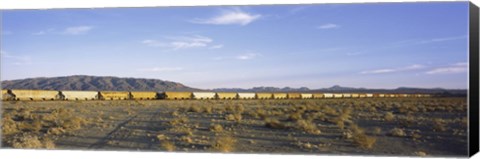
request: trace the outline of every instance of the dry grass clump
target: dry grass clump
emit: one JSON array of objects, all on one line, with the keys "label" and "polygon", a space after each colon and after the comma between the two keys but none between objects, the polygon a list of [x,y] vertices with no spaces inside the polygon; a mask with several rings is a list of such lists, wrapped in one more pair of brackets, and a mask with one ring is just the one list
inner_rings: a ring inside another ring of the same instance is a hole
[{"label": "dry grass clump", "polygon": [[278,129],[284,129],[288,127],[282,123],[277,119],[273,118],[266,118],[265,121],[265,125],[267,128]]},{"label": "dry grass clump", "polygon": [[365,131],[361,128],[354,124],[350,126],[350,130],[352,131],[352,138],[354,143],[360,147],[366,149],[372,149],[377,139],[374,137],[369,136],[365,134]]},{"label": "dry grass clump", "polygon": [[189,121],[188,117],[182,117],[174,119],[170,121],[169,120],[169,124],[172,126],[180,125],[181,124],[185,124],[189,122]]},{"label": "dry grass clump", "polygon": [[64,129],[69,130],[76,130],[80,129],[80,128],[88,123],[89,122],[85,119],[78,117],[72,117],[74,118],[70,118],[66,120],[61,124]]},{"label": "dry grass clump", "polygon": [[447,130],[445,120],[444,120],[440,118],[436,118],[435,120],[434,118],[433,125],[433,129],[434,131],[438,131],[442,132]]},{"label": "dry grass clump", "polygon": [[166,140],[162,140],[164,141],[161,141],[160,145],[162,149],[164,149],[170,152],[175,151],[176,147],[175,144],[174,144],[171,142]]},{"label": "dry grass clump", "polygon": [[222,132],[224,130],[222,126],[223,125],[217,124],[215,124],[210,127],[210,131],[217,132]]},{"label": "dry grass clump", "polygon": [[404,130],[399,128],[393,128],[390,132],[389,134],[392,136],[402,137],[406,136],[406,134]]},{"label": "dry grass clump", "polygon": [[237,122],[242,120],[242,115],[238,113],[233,113],[235,114],[227,114],[225,117],[226,120],[233,121],[237,121]]},{"label": "dry grass clump", "polygon": [[31,148],[33,149],[38,148],[42,148],[51,149],[55,148],[55,145],[53,141],[47,138],[40,139],[39,137],[33,134],[28,133],[26,134],[19,134],[12,137],[14,138],[10,141],[6,141],[14,148],[25,148],[29,149]]},{"label": "dry grass clump", "polygon": [[391,112],[386,112],[384,116],[385,121],[393,121],[395,118],[394,114]]},{"label": "dry grass clump", "polygon": [[221,137],[217,137],[215,140],[213,147],[214,150],[222,152],[232,152],[234,150],[235,146],[235,145],[237,141],[234,137],[230,136],[219,136]]},{"label": "dry grass clump", "polygon": [[316,124],[310,121],[304,120],[298,120],[295,125],[295,128],[303,131],[307,133],[316,135],[321,134],[321,131],[317,128]]},{"label": "dry grass clump", "polygon": [[8,135],[18,133],[20,130],[17,125],[15,121],[9,116],[5,115],[2,120],[2,126],[1,124],[2,130],[2,134],[4,135]]}]

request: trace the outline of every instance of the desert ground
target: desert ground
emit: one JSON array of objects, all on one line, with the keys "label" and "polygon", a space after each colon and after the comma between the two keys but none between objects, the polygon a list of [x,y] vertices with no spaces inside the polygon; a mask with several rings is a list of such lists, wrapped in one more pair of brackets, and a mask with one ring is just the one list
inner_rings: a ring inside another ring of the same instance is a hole
[{"label": "desert ground", "polygon": [[467,99],[459,98],[385,98],[270,100],[147,100],[136,101],[132,100],[118,101],[2,101],[2,148],[100,150],[143,151],[208,152],[290,154],[381,155],[426,156],[467,156]]}]

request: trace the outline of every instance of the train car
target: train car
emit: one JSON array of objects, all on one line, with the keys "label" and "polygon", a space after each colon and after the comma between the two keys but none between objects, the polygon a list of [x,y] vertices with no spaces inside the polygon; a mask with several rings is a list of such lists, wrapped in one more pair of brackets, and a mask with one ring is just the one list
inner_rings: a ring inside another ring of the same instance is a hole
[{"label": "train car", "polygon": [[287,98],[290,99],[301,99],[301,93],[287,93]]},{"label": "train car", "polygon": [[352,95],[354,94],[347,93],[343,93],[343,97],[346,98],[352,98]]},{"label": "train car", "polygon": [[366,98],[368,96],[366,94],[362,93],[360,95],[359,93],[359,98]]},{"label": "train car", "polygon": [[238,97],[238,99],[255,99],[255,93],[237,93]]},{"label": "train car", "polygon": [[357,93],[353,93],[352,96],[352,98],[359,98],[359,94]]},{"label": "train car", "polygon": [[2,90],[2,93],[1,100],[8,99],[5,97],[9,94],[7,93],[8,91],[8,90]]},{"label": "train car", "polygon": [[237,99],[237,93],[233,92],[217,92],[216,95],[217,98],[220,99]]},{"label": "train car", "polygon": [[313,95],[314,94],[308,93],[301,93],[301,98],[304,99],[310,99],[314,98]]},{"label": "train car", "polygon": [[193,95],[193,99],[215,99],[216,95],[216,93],[214,92],[194,92],[192,93]]},{"label": "train car", "polygon": [[127,91],[100,91],[99,94],[99,99],[104,100],[125,100],[130,99],[130,93]]},{"label": "train car", "polygon": [[160,94],[160,98],[163,99],[175,100],[192,99],[193,97],[192,92],[164,92]]},{"label": "train car", "polygon": [[371,93],[367,93],[366,96],[368,98],[372,98],[374,95]]},{"label": "train car", "polygon": [[314,99],[325,98],[325,97],[324,93],[313,93],[312,96]]},{"label": "train car", "polygon": [[62,97],[63,100],[93,100],[98,99],[98,92],[96,91],[60,91],[60,93]]},{"label": "train car", "polygon": [[15,100],[52,100],[61,99],[61,97],[59,93],[59,91],[49,90],[11,90],[11,94]]},{"label": "train car", "polygon": [[276,99],[286,99],[287,97],[287,93],[273,93],[273,98]]},{"label": "train car", "polygon": [[333,96],[333,98],[343,98],[343,94],[339,93],[334,93]]},{"label": "train car", "polygon": [[330,93],[324,93],[324,98],[334,98],[334,94]]},{"label": "train car", "polygon": [[158,98],[158,96],[157,92],[143,91],[134,91],[130,92],[130,95],[131,99],[136,100],[153,100]]},{"label": "train car", "polygon": [[408,94],[398,94],[398,97],[404,98],[408,97]]},{"label": "train car", "polygon": [[11,90],[2,90],[2,95],[0,100],[3,100],[8,101],[9,100],[13,100],[13,97],[10,91]]},{"label": "train car", "polygon": [[272,99],[273,98],[273,94],[271,93],[256,93],[256,99]]}]

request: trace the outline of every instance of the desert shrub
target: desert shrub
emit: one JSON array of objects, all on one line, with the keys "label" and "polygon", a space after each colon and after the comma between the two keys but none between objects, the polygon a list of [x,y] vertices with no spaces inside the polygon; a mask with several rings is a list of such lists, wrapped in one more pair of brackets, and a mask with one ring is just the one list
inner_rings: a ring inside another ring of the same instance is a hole
[{"label": "desert shrub", "polygon": [[394,114],[391,112],[386,112],[384,116],[385,121],[393,121],[395,118]]},{"label": "desert shrub", "polygon": [[221,137],[217,137],[215,140],[213,147],[214,150],[222,152],[232,152],[234,150],[236,142],[237,142],[235,138],[231,136],[219,136]]},{"label": "desert shrub", "polygon": [[168,137],[166,135],[162,134],[159,134],[155,137],[160,141],[168,140]]},{"label": "desert shrub", "polygon": [[444,120],[440,118],[435,118],[437,119],[434,119],[433,123],[433,127],[434,131],[440,131],[442,132],[447,130],[446,125]]},{"label": "desert shrub", "polygon": [[189,107],[188,112],[202,113],[203,112],[203,108],[200,106],[193,105]]},{"label": "desert shrub", "polygon": [[185,124],[189,122],[189,119],[186,117],[182,117],[174,119],[170,121],[169,120],[169,124],[172,126],[175,126],[181,124]]},{"label": "desert shrub", "polygon": [[47,134],[52,135],[60,135],[66,132],[66,130],[64,128],[60,127],[51,127],[53,128],[49,128],[47,132]]},{"label": "desert shrub", "polygon": [[266,118],[265,121],[265,126],[268,128],[279,129],[283,129],[288,127],[286,126],[277,119],[273,118]]},{"label": "desert shrub", "polygon": [[18,127],[16,122],[9,117],[5,116],[4,115],[4,119],[3,117],[1,128],[2,126],[2,133],[3,135],[7,135],[16,133],[20,131]]},{"label": "desert shrub", "polygon": [[302,114],[299,112],[294,112],[290,114],[289,113],[288,119],[292,121],[296,121],[302,119]]},{"label": "desert shrub", "polygon": [[321,132],[313,122],[305,120],[298,120],[295,125],[295,129],[296,128],[305,132],[310,133],[308,134],[313,134],[317,135],[321,133]]},{"label": "desert shrub", "polygon": [[33,134],[28,133],[24,133],[20,134],[14,135],[11,141],[7,141],[7,143],[10,143],[13,148],[20,148],[35,149],[44,148],[51,149],[55,148],[55,145],[52,140],[46,138],[42,139],[41,139],[37,136]]},{"label": "desert shrub", "polygon": [[225,117],[226,120],[233,121],[241,121],[242,117],[242,115],[237,113],[233,114],[227,114]]},{"label": "desert shrub", "polygon": [[397,128],[393,128],[390,132],[389,134],[392,136],[402,137],[406,136],[406,134],[403,129]]},{"label": "desert shrub", "polygon": [[373,147],[376,142],[376,138],[374,137],[369,136],[363,133],[359,134],[354,134],[353,139],[353,140],[356,144],[362,148],[366,149],[370,149],[373,148]]},{"label": "desert shrub", "polygon": [[193,141],[190,136],[183,136],[179,139],[182,141],[190,144],[190,143],[194,142]]},{"label": "desert shrub", "polygon": [[217,124],[215,124],[211,126],[210,129],[211,131],[216,132],[222,132],[224,130],[222,126],[223,125]]},{"label": "desert shrub", "polygon": [[171,151],[175,151],[176,147],[175,144],[172,143],[172,142],[164,140],[162,140],[160,144],[161,148],[171,152]]},{"label": "desert shrub", "polygon": [[76,130],[80,129],[80,128],[88,123],[88,121],[83,118],[78,117],[75,117],[68,119],[63,122],[62,127],[68,130]]}]

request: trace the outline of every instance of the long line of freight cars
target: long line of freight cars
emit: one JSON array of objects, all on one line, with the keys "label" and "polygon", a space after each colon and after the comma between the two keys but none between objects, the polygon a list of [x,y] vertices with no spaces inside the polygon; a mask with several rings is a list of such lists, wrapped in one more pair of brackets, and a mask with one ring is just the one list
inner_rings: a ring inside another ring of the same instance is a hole
[{"label": "long line of freight cars", "polygon": [[153,100],[162,99],[175,100],[198,99],[311,99],[334,98],[383,98],[406,97],[431,97],[431,94],[399,94],[377,93],[300,93],[296,92],[284,93],[273,92],[275,93],[259,92],[254,93],[240,92],[165,92],[159,92],[123,91],[66,91],[44,90],[22,90],[2,90],[2,100]]}]

